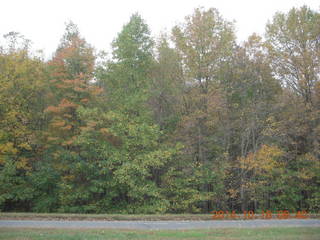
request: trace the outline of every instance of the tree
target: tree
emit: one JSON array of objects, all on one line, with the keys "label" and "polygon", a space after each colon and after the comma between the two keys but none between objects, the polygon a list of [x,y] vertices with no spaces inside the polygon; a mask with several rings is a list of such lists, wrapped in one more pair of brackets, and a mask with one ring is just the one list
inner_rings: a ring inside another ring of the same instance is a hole
[{"label": "tree", "polygon": [[44,96],[47,89],[45,82],[46,79],[45,68],[41,58],[32,55],[29,49],[29,41],[17,33],[10,33],[5,36],[9,42],[9,48],[1,48],[0,55],[0,149],[0,207],[5,210],[10,210],[14,209],[27,210],[32,203],[34,195],[34,189],[30,182],[30,176],[34,170],[36,165],[41,159],[41,132],[45,126],[45,122],[43,112],[45,100]]},{"label": "tree", "polygon": [[266,32],[266,36],[269,44],[270,54],[273,59],[273,67],[279,79],[297,94],[303,97],[305,103],[313,103],[314,88],[317,82],[319,82],[320,44],[320,31],[319,27],[320,21],[320,14],[312,10],[306,6],[304,6],[299,9],[292,8],[288,14],[278,13],[274,16],[273,21],[267,25]]},{"label": "tree", "polygon": [[[125,107],[124,111],[134,112],[138,115],[148,109],[147,107],[141,107],[147,104],[147,100],[150,94],[151,78],[151,71],[154,60],[152,54],[153,41],[150,36],[150,31],[147,25],[137,13],[131,16],[129,23],[125,25],[112,44],[113,51],[112,52],[112,61],[109,61],[107,66],[108,70],[107,82],[104,82],[106,91],[112,105],[120,107]],[[147,114],[146,112],[142,114]]]},{"label": "tree", "polygon": [[[231,193],[240,190],[235,202],[231,196],[231,202],[236,205],[240,204],[242,211],[246,210],[251,202],[246,195],[246,191],[244,188],[247,176],[242,168],[238,168],[239,159],[246,158],[250,151],[254,153],[264,144],[274,144],[273,140],[264,135],[264,131],[269,125],[268,120],[274,113],[274,107],[277,97],[281,92],[281,87],[277,80],[273,77],[269,59],[266,53],[266,48],[260,36],[253,34],[242,46],[238,46],[234,51],[231,61],[225,65],[221,72],[220,78],[225,100],[224,112],[220,115],[221,122],[218,123],[223,141],[223,146],[228,156],[231,168],[227,180]],[[255,200],[253,210],[256,210],[258,204]]]},{"label": "tree", "polygon": [[[279,195],[279,187],[278,183],[281,182],[283,185],[283,176],[285,173],[285,165],[280,159],[285,153],[275,146],[261,145],[260,149],[255,149],[255,152],[248,153],[246,157],[240,157],[238,160],[238,166],[241,170],[241,178],[240,193],[246,196],[240,196],[242,201],[248,201],[244,204],[248,207],[248,203],[254,202],[254,211],[257,211],[258,209],[257,203],[259,203],[261,209],[273,209],[275,204],[270,204],[270,196],[274,195],[283,197],[284,194],[280,193]],[[283,207],[288,210],[291,207],[288,205]],[[286,188],[282,187],[281,191]],[[285,196],[286,198],[290,198],[289,196]]]},{"label": "tree", "polygon": [[160,126],[161,130],[166,131],[166,135],[174,132],[177,126],[181,113],[180,105],[182,104],[183,91],[185,90],[185,86],[181,61],[178,52],[169,46],[169,41],[168,36],[163,34],[160,37],[157,43],[156,50],[156,61],[152,69],[152,75],[151,96],[149,101],[153,114],[156,123]]},{"label": "tree", "polygon": [[152,54],[153,41],[150,36],[150,32],[143,20],[138,14],[133,14],[127,23],[112,44],[113,50],[113,59],[107,63],[106,69],[106,73],[102,75],[105,78],[99,80],[105,88],[106,96],[108,103],[106,107],[108,110],[108,117],[113,123],[106,131],[118,136],[121,140],[121,146],[111,152],[108,164],[112,170],[113,180],[115,184],[113,191],[118,192],[112,200],[116,206],[124,212],[134,213],[139,212],[149,213],[166,211],[168,203],[163,197],[160,190],[160,174],[163,170],[164,165],[171,159],[176,150],[173,148],[168,148],[160,145],[160,140],[162,133],[157,125],[153,123],[152,112],[149,106],[148,101],[151,95],[152,77],[151,72],[153,67],[154,61]]},{"label": "tree", "polygon": [[266,27],[266,40],[254,33],[244,42],[236,45],[233,23],[224,19],[216,9],[198,8],[181,23],[173,28],[170,35],[162,34],[157,41],[153,40],[148,26],[138,13],[133,14],[112,43],[112,55],[96,55],[94,50],[81,35],[77,26],[70,22],[52,59],[46,61],[32,52],[30,41],[14,31],[5,35],[6,43],[0,47],[0,211],[15,211],[101,213],[197,213],[218,210],[238,211],[283,210],[295,211],[299,210],[318,211],[320,204],[320,61],[320,13],[304,7],[291,9],[288,13],[276,13]]},{"label": "tree", "polygon": [[84,124],[76,110],[80,107],[87,107],[95,105],[99,94],[102,91],[92,83],[95,59],[92,47],[81,37],[77,27],[74,23],[70,22],[66,27],[66,31],[56,52],[53,58],[48,64],[51,78],[50,81],[51,91],[48,96],[51,104],[45,110],[49,118],[49,127],[46,136],[46,159],[51,163],[52,171],[57,171],[60,176],[57,195],[59,199],[61,211],[90,211],[85,208],[90,200],[90,195],[86,188],[90,185],[90,181],[86,181],[86,178],[90,179],[85,167],[89,164],[86,158],[83,154],[81,145],[77,144],[77,139],[81,133],[81,128]]},{"label": "tree", "polygon": [[315,187],[319,181],[318,175],[313,172],[307,173],[311,177],[306,179],[306,166],[314,164],[315,173],[319,171],[318,165],[314,162],[320,158],[319,151],[320,134],[318,129],[320,125],[318,98],[317,95],[317,87],[319,84],[320,31],[318,27],[320,23],[320,16],[319,12],[314,11],[305,6],[298,9],[293,8],[287,13],[277,13],[274,17],[271,23],[267,24],[266,35],[269,46],[269,54],[272,61],[274,72],[278,79],[282,82],[284,89],[278,111],[274,133],[282,132],[278,139],[284,149],[288,152],[285,157],[286,162],[287,176],[286,180],[289,191],[296,187],[294,195],[294,207],[303,207],[303,202],[313,202],[312,206],[319,201],[315,193]]},{"label": "tree", "polygon": [[177,50],[181,57],[183,66],[184,80],[189,89],[187,94],[184,98],[183,119],[181,125],[181,133],[188,148],[186,150],[186,157],[192,161],[196,161],[201,166],[203,174],[202,191],[204,195],[203,204],[205,211],[209,211],[212,207],[212,198],[218,204],[222,203],[220,191],[222,190],[223,161],[219,161],[218,155],[223,156],[216,144],[212,133],[215,126],[215,112],[219,107],[221,100],[218,89],[219,85],[218,73],[223,65],[230,58],[235,39],[232,24],[222,18],[216,9],[195,9],[193,15],[186,17],[186,21],[184,25],[174,27],[172,33],[172,37]]}]

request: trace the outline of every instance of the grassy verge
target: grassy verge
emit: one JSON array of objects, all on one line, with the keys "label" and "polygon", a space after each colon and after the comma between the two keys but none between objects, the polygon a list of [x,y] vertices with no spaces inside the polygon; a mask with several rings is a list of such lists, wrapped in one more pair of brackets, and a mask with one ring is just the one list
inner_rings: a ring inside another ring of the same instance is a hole
[{"label": "grassy verge", "polygon": [[0,229],[0,239],[13,240],[75,240],[84,239],[88,240],[113,239],[117,240],[124,239],[148,239],[152,240],[167,239],[187,239],[191,240],[196,239],[207,239],[224,240],[228,239],[233,240],[267,240],[271,239],[276,240],[316,240],[320,239],[320,229],[309,227],[307,228],[267,228],[245,229],[224,229],[202,230],[152,230],[148,231],[128,230],[73,230],[51,229]]},{"label": "grassy verge", "polygon": [[85,220],[103,220],[112,221],[125,220],[130,221],[143,220],[147,221],[168,220],[212,220],[212,214],[167,214],[159,215],[155,214],[145,215],[115,214],[80,214],[58,213],[8,213],[0,212],[0,219],[6,219],[19,220],[17,219],[26,220]]},{"label": "grassy verge", "polygon": [[[121,220],[134,221],[138,220],[147,221],[156,221],[181,220],[201,220],[205,221],[208,220],[212,220],[212,214],[163,214],[159,215],[155,214],[147,215],[141,215],[119,214],[80,214],[58,213],[18,213],[0,212],[0,219],[4,220],[67,220],[96,220],[117,221]],[[308,217],[311,218],[320,218],[320,214],[309,214]],[[257,214],[256,213],[255,218],[257,219],[261,219],[261,215]],[[239,214],[240,217],[236,219],[245,219],[243,214]],[[273,214],[273,218],[276,219],[277,218],[276,214]],[[226,217],[224,220],[231,219]],[[290,214],[293,216],[295,214]]]}]

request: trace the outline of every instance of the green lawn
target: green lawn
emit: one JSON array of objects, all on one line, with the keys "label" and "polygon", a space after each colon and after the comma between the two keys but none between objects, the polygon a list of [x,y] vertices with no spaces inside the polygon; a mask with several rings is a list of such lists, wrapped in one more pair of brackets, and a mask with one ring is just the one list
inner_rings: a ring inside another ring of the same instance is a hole
[{"label": "green lawn", "polygon": [[116,239],[148,239],[152,240],[165,239],[202,239],[231,240],[320,240],[320,229],[309,227],[307,228],[268,228],[246,229],[234,229],[190,230],[152,230],[148,231],[128,230],[82,230],[42,229],[14,229],[4,228],[0,229],[0,239],[13,240],[78,240],[82,239],[89,240]]}]

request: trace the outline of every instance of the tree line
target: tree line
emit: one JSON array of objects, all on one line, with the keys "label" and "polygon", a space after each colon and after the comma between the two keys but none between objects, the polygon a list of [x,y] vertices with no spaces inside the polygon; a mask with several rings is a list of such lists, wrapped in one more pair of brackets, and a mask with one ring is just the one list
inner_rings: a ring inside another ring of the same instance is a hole
[{"label": "tree line", "polygon": [[30,48],[30,42],[18,33],[11,32],[4,36],[7,43],[0,47],[0,211],[13,211],[99,213],[197,213],[215,210],[255,211],[264,210],[300,210],[319,211],[320,204],[320,13],[304,6],[285,13],[277,12],[266,26],[265,38],[253,33],[244,43],[237,43],[234,23],[224,19],[216,9],[197,8],[171,31],[153,39],[148,26],[139,14],[133,14],[112,43],[112,54],[99,53],[82,37],[75,23],[68,23],[59,45],[51,59],[45,60]]}]

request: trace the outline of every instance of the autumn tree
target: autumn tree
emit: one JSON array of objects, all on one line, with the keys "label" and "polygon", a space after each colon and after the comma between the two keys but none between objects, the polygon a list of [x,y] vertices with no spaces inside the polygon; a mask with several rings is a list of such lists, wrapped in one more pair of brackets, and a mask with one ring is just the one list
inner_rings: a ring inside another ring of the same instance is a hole
[{"label": "autumn tree", "polygon": [[47,151],[46,149],[47,159],[52,162],[53,170],[56,170],[60,175],[58,190],[59,199],[62,211],[85,211],[81,205],[86,205],[90,195],[86,189],[90,183],[86,180],[87,176],[85,166],[87,164],[85,156],[82,156],[81,146],[77,144],[77,139],[81,132],[81,128],[83,124],[77,112],[78,107],[89,107],[96,103],[97,96],[100,92],[99,88],[92,83],[95,57],[93,52],[93,48],[81,37],[78,28],[74,23],[70,22],[66,27],[66,31],[56,52],[48,64],[50,73],[50,81],[51,91],[48,96],[52,103],[45,111],[50,119],[50,123],[47,133]]},{"label": "autumn tree", "polygon": [[312,103],[313,101],[314,89],[317,82],[319,82],[319,53],[320,45],[319,38],[320,32],[319,28],[320,20],[320,14],[312,10],[306,6],[304,6],[299,9],[293,8],[287,14],[283,13],[277,13],[273,18],[272,22],[267,25],[266,32],[266,36],[268,40],[270,53],[272,57],[274,70],[278,77],[283,83],[283,84],[302,97],[305,103]]},{"label": "autumn tree", "polygon": [[[281,144],[287,151],[285,158],[287,163],[286,183],[289,183],[287,191],[292,193],[290,202],[294,202],[294,207],[303,207],[302,202],[306,202],[306,198],[314,207],[319,200],[319,196],[316,193],[315,187],[319,181],[319,175],[314,172],[319,172],[317,161],[320,157],[319,152],[319,146],[320,136],[319,132],[320,116],[317,94],[317,87],[319,84],[320,31],[318,27],[320,23],[320,16],[319,12],[314,11],[306,6],[299,8],[293,8],[287,13],[277,13],[266,27],[266,34],[269,50],[269,54],[272,61],[272,65],[275,76],[281,81],[284,91],[280,101],[277,118],[275,118],[275,124],[274,133],[281,134],[278,139]],[[310,172],[306,171],[312,164],[316,167]],[[297,175],[301,177],[296,178]]]},{"label": "autumn tree", "polygon": [[149,214],[154,213],[198,213],[216,210],[235,211],[287,210],[292,211],[301,210],[318,211],[320,204],[320,62],[320,13],[304,6],[285,13],[276,13],[267,25],[265,39],[254,33],[240,45],[236,43],[233,23],[224,19],[216,9],[197,8],[169,33],[163,33],[155,42],[148,26],[139,14],[133,14],[112,42],[110,56],[104,52],[98,55],[80,34],[77,26],[73,22],[68,23],[57,50],[49,60],[42,59],[31,48],[31,42],[15,31],[5,35],[6,41],[0,48],[0,211],[9,211]]},{"label": "autumn tree", "polygon": [[[277,80],[273,77],[269,59],[266,53],[266,47],[260,36],[253,34],[242,46],[238,46],[234,51],[231,59],[223,68],[220,73],[222,91],[225,100],[224,110],[220,114],[219,131],[222,141],[223,148],[227,154],[231,169],[228,175],[227,185],[231,186],[230,191],[234,193],[232,189],[239,193],[234,203],[233,197],[229,197],[230,203],[235,206],[241,206],[242,211],[246,210],[252,202],[247,198],[245,189],[243,187],[245,184],[247,176],[243,170],[236,167],[240,158],[244,158],[251,152],[255,153],[260,148],[262,144],[272,144],[273,140],[264,135],[264,131],[270,124],[268,120],[274,112],[274,105],[281,90],[280,85]],[[257,202],[254,200],[254,211],[257,207]]]},{"label": "autumn tree", "polygon": [[0,205],[2,209],[7,210],[17,209],[26,210],[33,204],[34,190],[30,178],[38,162],[41,161],[41,133],[45,126],[45,123],[43,111],[45,107],[45,94],[47,91],[45,82],[46,78],[45,70],[45,66],[41,58],[31,53],[29,41],[19,34],[12,32],[4,36],[8,42],[8,47],[3,47],[0,51],[0,153]]},{"label": "autumn tree", "polygon": [[185,135],[186,147],[186,155],[191,161],[196,161],[203,170],[203,176],[202,191],[205,195],[206,200],[204,207],[208,212],[211,207],[212,199],[216,199],[218,203],[221,195],[216,190],[222,190],[221,185],[221,173],[219,173],[223,168],[218,160],[217,153],[221,156],[218,148],[215,148],[215,140],[211,134],[215,124],[214,112],[220,103],[218,89],[219,82],[218,75],[221,67],[228,59],[231,55],[235,40],[232,23],[224,20],[216,9],[206,9],[197,8],[193,14],[187,17],[185,23],[175,27],[172,32],[172,38],[183,62],[184,81],[189,87],[188,94],[184,99],[184,118],[181,124],[182,135]]}]

